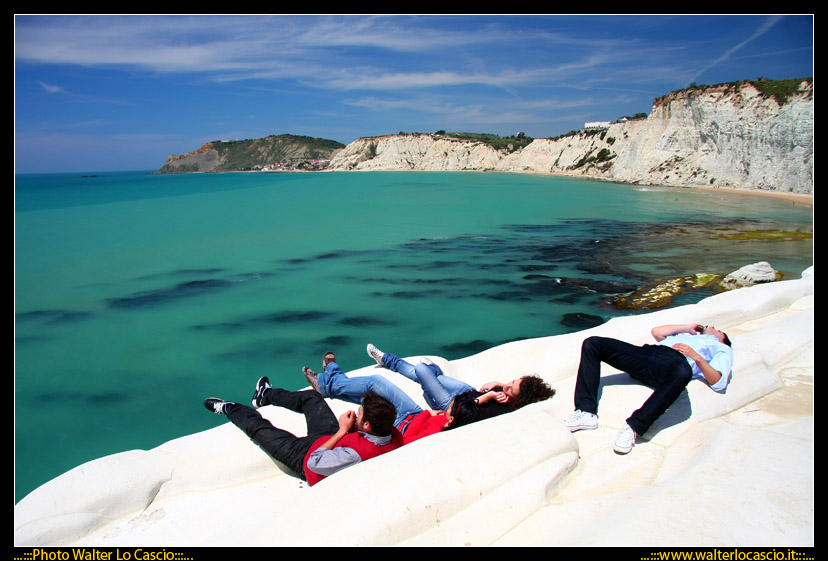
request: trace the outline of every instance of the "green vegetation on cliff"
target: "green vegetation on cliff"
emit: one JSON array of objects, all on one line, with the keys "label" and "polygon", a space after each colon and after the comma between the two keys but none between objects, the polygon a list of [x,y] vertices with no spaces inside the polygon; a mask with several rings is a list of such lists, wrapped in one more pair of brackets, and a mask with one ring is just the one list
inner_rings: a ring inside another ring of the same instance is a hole
[{"label": "green vegetation on cliff", "polygon": [[233,170],[247,170],[252,169],[256,166],[291,161],[297,159],[328,159],[335,150],[344,148],[344,144],[331,140],[286,134],[281,135],[273,135],[260,139],[251,139],[231,141],[216,141],[212,143],[222,163],[219,167],[226,171]]},{"label": "green vegetation on cliff", "polygon": [[481,142],[490,146],[497,150],[504,151],[511,153],[524,147],[531,143],[534,139],[521,132],[517,134],[503,137],[495,134],[483,133],[457,132],[444,133],[444,138],[452,138],[466,141]]},{"label": "green vegetation on cliff", "polygon": [[813,77],[808,77],[779,80],[774,80],[760,77],[755,80],[749,80],[729,82],[711,85],[697,84],[694,82],[688,87],[680,90],[676,90],[666,95],[656,99],[657,102],[677,93],[684,92],[703,92],[709,89],[725,87],[726,91],[730,90],[737,91],[745,84],[749,84],[756,88],[765,98],[773,97],[779,106],[785,105],[793,95],[807,93],[812,90],[801,89],[802,82],[806,82],[809,84],[813,84]]},{"label": "green vegetation on cliff", "polygon": [[810,83],[814,82],[812,77],[786,80],[769,80],[760,78],[756,81],[750,81],[765,97],[774,97],[780,106],[786,104],[790,97],[796,94],[803,93],[806,91],[799,88],[804,81]]},{"label": "green vegetation on cliff", "polygon": [[496,150],[503,151],[511,153],[524,147],[531,143],[535,139],[520,132],[514,135],[505,136],[489,133],[455,132],[447,132],[444,130],[439,130],[433,133],[424,133],[414,132],[410,133],[401,131],[398,134],[402,136],[411,135],[429,135],[436,139],[453,140],[468,142],[478,142],[489,145]]},{"label": "green vegetation on cliff", "polygon": [[221,140],[209,142],[197,150],[188,154],[170,156],[158,173],[163,173],[240,171],[260,169],[266,166],[289,166],[293,169],[309,168],[317,170],[319,166],[307,163],[319,160],[328,160],[339,150],[344,149],[344,144],[332,140],[287,134],[281,134],[258,139],[232,140]]}]

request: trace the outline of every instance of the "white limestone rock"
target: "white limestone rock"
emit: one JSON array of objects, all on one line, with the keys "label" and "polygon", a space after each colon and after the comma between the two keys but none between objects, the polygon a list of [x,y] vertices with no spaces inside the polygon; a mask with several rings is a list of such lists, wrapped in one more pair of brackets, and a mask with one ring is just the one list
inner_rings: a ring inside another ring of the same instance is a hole
[{"label": "white limestone rock", "polygon": [[481,142],[471,142],[445,139],[426,134],[411,134],[364,138],[359,139],[350,144],[333,159],[329,169],[350,170],[445,171],[456,171],[493,169],[502,157],[495,149]]},{"label": "white limestone rock", "polygon": [[721,282],[721,286],[729,290],[778,280],[778,272],[772,267],[770,263],[763,261],[745,266],[727,275]]}]

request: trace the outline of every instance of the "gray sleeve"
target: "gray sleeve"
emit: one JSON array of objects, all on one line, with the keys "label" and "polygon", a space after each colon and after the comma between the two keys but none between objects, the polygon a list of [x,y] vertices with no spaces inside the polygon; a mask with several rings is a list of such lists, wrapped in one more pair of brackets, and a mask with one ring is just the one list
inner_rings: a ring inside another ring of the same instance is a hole
[{"label": "gray sleeve", "polygon": [[308,469],[322,476],[329,476],[345,468],[360,462],[361,458],[354,449],[346,447],[337,447],[330,449],[318,448],[312,452],[308,459]]}]

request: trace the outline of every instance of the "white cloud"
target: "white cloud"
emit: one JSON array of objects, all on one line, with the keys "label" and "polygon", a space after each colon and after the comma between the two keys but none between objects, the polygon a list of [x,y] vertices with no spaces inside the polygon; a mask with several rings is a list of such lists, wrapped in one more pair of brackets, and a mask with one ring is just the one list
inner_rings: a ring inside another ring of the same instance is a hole
[{"label": "white cloud", "polygon": [[92,16],[72,17],[30,16],[16,19],[15,53],[19,60],[41,63],[130,68],[152,72],[202,74],[217,82],[248,79],[297,80],[311,86],[337,90],[387,90],[480,84],[506,88],[522,84],[538,84],[554,80],[583,81],[625,70],[630,63],[644,68],[653,56],[664,56],[665,48],[635,40],[595,38],[584,28],[565,33],[546,31],[541,26],[518,29],[509,27],[510,17],[500,21],[469,16],[344,16]]},{"label": "white cloud", "polygon": [[39,80],[35,81],[47,92],[51,94],[59,93],[63,92],[63,88],[55,85],[47,84]]}]

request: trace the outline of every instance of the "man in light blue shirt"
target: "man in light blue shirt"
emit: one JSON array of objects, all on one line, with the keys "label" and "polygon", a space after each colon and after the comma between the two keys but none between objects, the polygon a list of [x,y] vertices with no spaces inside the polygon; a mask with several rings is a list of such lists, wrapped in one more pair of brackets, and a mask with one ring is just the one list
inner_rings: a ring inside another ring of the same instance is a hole
[{"label": "man in light blue shirt", "polygon": [[572,431],[597,428],[598,391],[600,383],[600,364],[604,362],[627,373],[634,379],[654,388],[653,394],[629,417],[616,438],[614,449],[617,453],[625,454],[632,450],[637,436],[644,434],[656,420],[674,403],[692,378],[704,380],[714,391],[723,391],[729,382],[733,361],[731,342],[725,333],[713,327],[694,324],[657,326],[651,332],[656,341],[655,345],[636,346],[616,339],[601,337],[589,337],[583,342],[575,394],[575,412],[563,423]]},{"label": "man in light blue shirt", "polygon": [[[692,379],[701,379],[707,382],[714,391],[721,391],[726,388],[733,362],[733,354],[730,341],[726,334],[711,326],[691,325],[670,325],[653,328],[652,333],[659,345],[668,346],[684,354],[693,372]],[[693,333],[684,331],[693,328]]]}]

